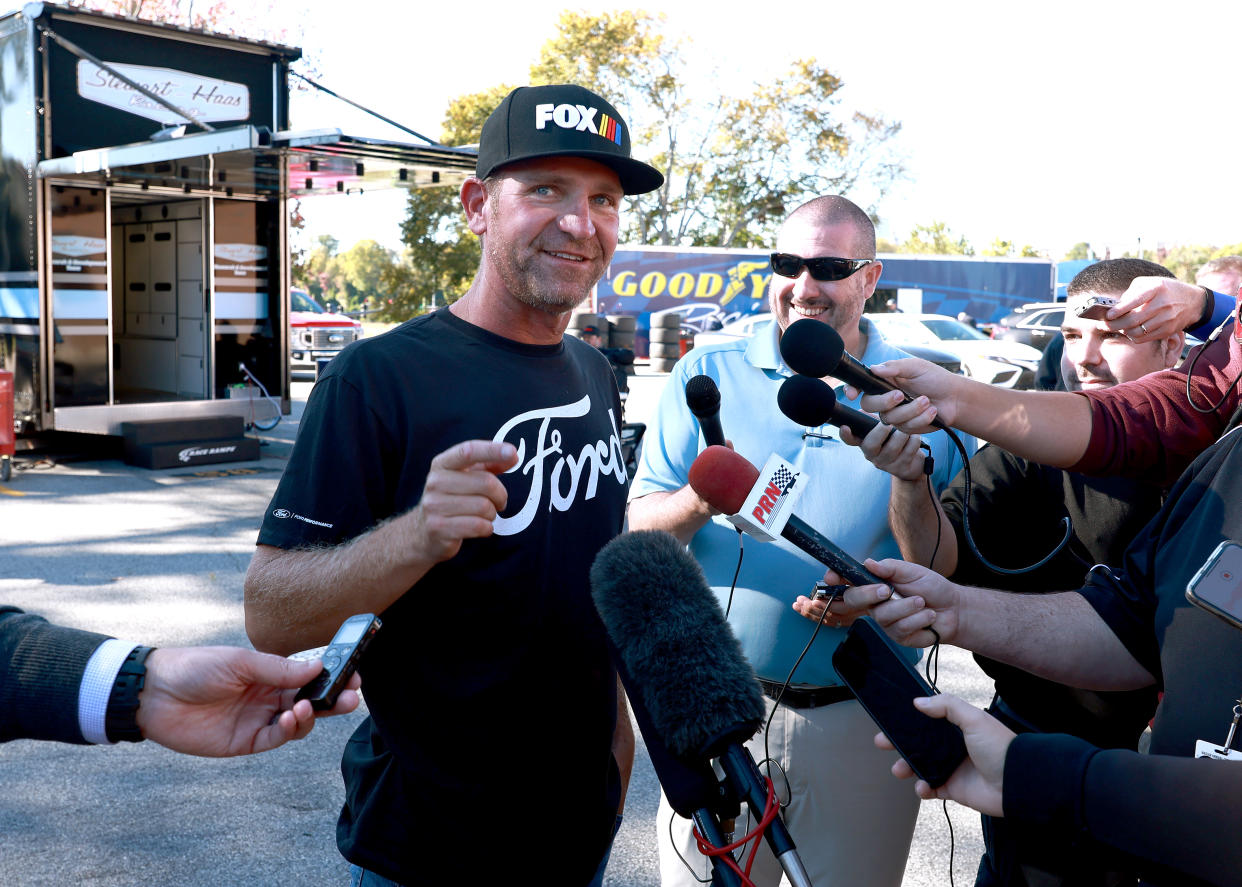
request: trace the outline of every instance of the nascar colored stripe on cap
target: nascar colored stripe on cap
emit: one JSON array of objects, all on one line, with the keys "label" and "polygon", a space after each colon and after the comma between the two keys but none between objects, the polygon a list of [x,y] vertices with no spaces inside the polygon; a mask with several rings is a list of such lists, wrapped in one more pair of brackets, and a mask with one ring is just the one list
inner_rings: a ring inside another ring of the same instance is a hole
[{"label": "nascar colored stripe on cap", "polygon": [[476,176],[485,179],[507,164],[545,157],[570,156],[587,158],[607,166],[616,173],[625,194],[645,193],[660,187],[665,178],[658,170],[631,157],[629,131],[624,121],[613,107],[600,96],[580,86],[568,84],[516,88],[507,96],[485,122],[480,137]]}]

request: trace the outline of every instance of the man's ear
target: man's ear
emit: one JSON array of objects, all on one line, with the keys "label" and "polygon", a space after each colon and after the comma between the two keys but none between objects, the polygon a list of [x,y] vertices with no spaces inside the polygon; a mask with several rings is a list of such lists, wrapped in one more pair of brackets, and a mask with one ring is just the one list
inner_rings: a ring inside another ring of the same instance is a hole
[{"label": "man's ear", "polygon": [[473,233],[482,236],[486,230],[486,208],[488,196],[486,189],[482,181],[472,175],[463,182],[460,192],[460,199],[466,215],[468,226]]},{"label": "man's ear", "polygon": [[882,273],[882,262],[876,260],[862,269],[860,273],[865,274],[867,279],[866,285],[867,299],[873,295]]},{"label": "man's ear", "polygon": [[1184,332],[1179,331],[1167,337],[1164,341],[1165,350],[1164,355],[1164,363],[1166,369],[1173,368],[1181,359],[1186,337]]}]

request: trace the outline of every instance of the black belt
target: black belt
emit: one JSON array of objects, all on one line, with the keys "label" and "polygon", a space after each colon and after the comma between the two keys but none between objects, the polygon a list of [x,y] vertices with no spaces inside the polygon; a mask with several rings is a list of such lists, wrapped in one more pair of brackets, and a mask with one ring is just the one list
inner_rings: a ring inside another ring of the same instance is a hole
[{"label": "black belt", "polygon": [[782,683],[758,679],[759,684],[764,694],[775,701],[779,695],[781,704],[797,709],[821,707],[856,698],[848,687],[842,685],[825,687],[805,687],[793,686],[785,687],[782,694]]}]

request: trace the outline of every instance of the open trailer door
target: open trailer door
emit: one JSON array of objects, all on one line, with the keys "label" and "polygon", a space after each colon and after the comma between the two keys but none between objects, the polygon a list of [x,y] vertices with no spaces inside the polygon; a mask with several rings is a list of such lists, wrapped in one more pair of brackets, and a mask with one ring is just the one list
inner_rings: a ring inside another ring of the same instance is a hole
[{"label": "open trailer door", "polygon": [[335,130],[274,133],[246,126],[162,140],[89,150],[41,162],[37,169],[47,208],[47,266],[51,270],[42,305],[54,331],[48,345],[50,391],[45,391],[56,429],[116,434],[122,422],[181,415],[244,414],[252,405],[229,400],[229,389],[252,376],[288,400],[288,197],[348,193],[391,187],[457,185],[474,170],[474,152],[350,137]]},{"label": "open trailer door", "polygon": [[36,2],[0,17],[0,214],[0,367],[14,373],[15,424],[21,436],[54,430],[118,434],[122,422],[249,414],[254,404],[229,397],[237,383],[259,380],[286,413],[290,409],[288,198],[394,187],[452,186],[474,171],[475,154],[467,150],[348,137],[336,130],[289,131],[289,65],[302,54],[295,48]]}]

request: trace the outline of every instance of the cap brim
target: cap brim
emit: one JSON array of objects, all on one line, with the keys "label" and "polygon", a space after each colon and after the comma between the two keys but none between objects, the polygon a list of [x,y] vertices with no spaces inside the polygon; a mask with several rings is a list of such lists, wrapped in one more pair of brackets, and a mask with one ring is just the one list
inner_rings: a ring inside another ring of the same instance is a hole
[{"label": "cap brim", "polygon": [[509,158],[489,171],[486,175],[491,175],[511,164],[522,161],[558,156],[586,158],[600,163],[615,171],[620,181],[624,194],[633,195],[645,193],[658,189],[664,182],[664,175],[658,170],[640,161],[609,152],[594,152],[575,148],[556,151],[545,151]]}]

